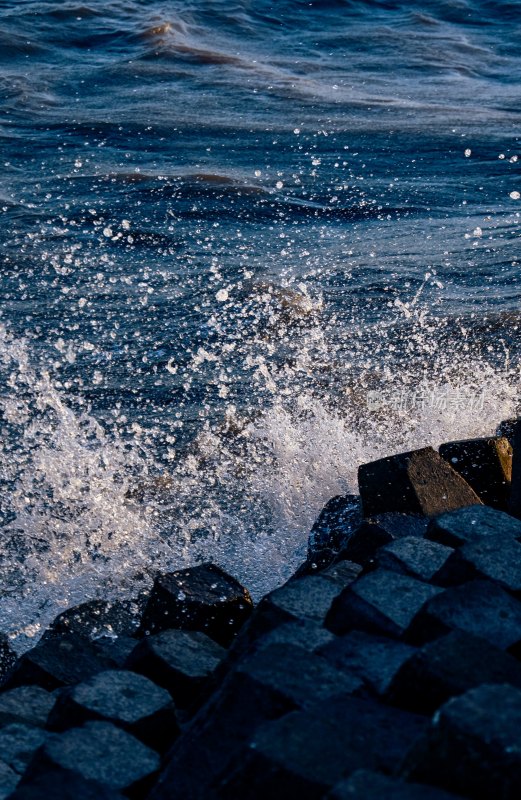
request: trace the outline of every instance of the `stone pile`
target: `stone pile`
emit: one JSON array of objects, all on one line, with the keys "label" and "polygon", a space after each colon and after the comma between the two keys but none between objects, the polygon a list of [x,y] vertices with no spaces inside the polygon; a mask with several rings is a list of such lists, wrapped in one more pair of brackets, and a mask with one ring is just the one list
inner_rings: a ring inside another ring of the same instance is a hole
[{"label": "stone pile", "polygon": [[394,456],[359,467],[360,496],[335,497],[328,503],[311,532],[307,560],[292,578],[254,606],[246,589],[215,565],[206,564],[157,577],[150,593],[129,603],[90,602],[61,614],[34,648],[16,659],[5,635],[0,641],[0,797],[15,800],[236,800],[320,800],[447,800],[455,798],[517,800],[521,793],[521,439],[516,423],[508,420],[495,438],[450,443]]}]

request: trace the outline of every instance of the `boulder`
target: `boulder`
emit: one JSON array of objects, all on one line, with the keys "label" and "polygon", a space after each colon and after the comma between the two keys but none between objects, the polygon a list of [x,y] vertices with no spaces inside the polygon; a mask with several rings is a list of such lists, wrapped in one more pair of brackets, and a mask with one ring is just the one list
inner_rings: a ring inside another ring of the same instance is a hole
[{"label": "boulder", "polygon": [[306,567],[309,572],[326,566],[333,562],[337,554],[346,544],[353,531],[358,527],[362,520],[360,504],[360,497],[349,494],[344,496],[337,496],[328,501],[313,526],[309,537]]},{"label": "boulder", "polygon": [[508,509],[509,513],[521,520],[521,424],[517,424],[515,427],[513,441],[513,454],[512,471],[511,492],[509,500]]},{"label": "boulder", "polygon": [[39,727],[45,727],[50,712],[56,701],[56,696],[36,685],[30,685],[11,689],[0,694],[0,728],[12,723],[22,723]]},{"label": "boulder", "polygon": [[396,672],[387,693],[387,700],[401,708],[424,714],[431,714],[452,697],[462,694],[470,689],[486,683],[507,683],[521,688],[521,665],[516,658],[482,639],[462,631],[453,631],[416,651],[405,661]]},{"label": "boulder", "polygon": [[433,718],[426,743],[411,753],[402,771],[408,778],[434,784],[477,800],[489,800],[494,797],[503,800],[518,800],[521,793],[521,690],[508,685],[495,684],[481,686],[447,702]]},{"label": "boulder", "polygon": [[72,633],[88,639],[97,639],[101,637],[109,637],[114,638],[124,636],[129,637],[136,633],[139,626],[145,599],[140,598],[129,601],[114,601],[92,600],[66,610],[55,619],[43,638],[61,637]]},{"label": "boulder", "polygon": [[177,737],[179,730],[174,707],[169,692],[158,686],[142,675],[122,670],[113,670],[99,673],[86,681],[62,691],[48,719],[47,727],[54,731],[63,731],[92,720],[111,722],[125,730],[155,749],[165,751]]},{"label": "boulder", "polygon": [[438,788],[415,783],[406,783],[401,780],[367,770],[358,770],[349,777],[336,784],[331,791],[325,796],[323,800],[458,800],[462,799],[452,793],[448,793]]},{"label": "boulder", "polygon": [[339,554],[339,559],[347,559],[364,566],[372,565],[376,554],[380,547],[405,537],[423,537],[427,528],[428,522],[427,518],[416,515],[397,513],[388,513],[366,519],[354,532],[345,547]]},{"label": "boulder", "polygon": [[515,540],[507,538],[500,534],[488,536],[463,545],[455,551],[442,567],[437,577],[440,584],[446,586],[457,585],[478,578],[488,579],[496,583],[519,598],[521,598],[521,543]]},{"label": "boulder", "polygon": [[458,508],[481,503],[480,499],[464,479],[431,447],[388,457],[359,466],[358,477],[364,515],[368,517],[387,512],[397,512],[433,516]]},{"label": "boulder", "polygon": [[171,628],[202,631],[223,646],[228,646],[251,613],[253,606],[249,593],[240,583],[213,564],[204,564],[199,566],[161,575],[156,578],[143,615],[141,632],[154,633]]},{"label": "boulder", "polygon": [[426,582],[432,581],[437,582],[437,575],[453,552],[453,549],[439,543],[416,537],[404,537],[380,548],[375,559],[375,567],[402,573]]},{"label": "boulder", "polygon": [[453,548],[491,536],[503,536],[507,539],[521,540],[521,522],[509,514],[484,506],[473,506],[443,514],[430,521],[426,534],[427,538]]},{"label": "boulder", "polygon": [[326,627],[337,635],[345,634],[352,630],[358,630],[398,638],[405,634],[415,616],[425,604],[442,591],[438,588],[421,582],[409,576],[385,570],[376,570],[361,577],[348,587],[334,600],[325,622]]},{"label": "boulder", "polygon": [[466,481],[476,493],[483,503],[497,509],[506,510],[510,493],[510,487],[512,472],[512,448],[507,438],[503,437],[493,437],[453,442],[442,444],[439,449],[440,454]]}]

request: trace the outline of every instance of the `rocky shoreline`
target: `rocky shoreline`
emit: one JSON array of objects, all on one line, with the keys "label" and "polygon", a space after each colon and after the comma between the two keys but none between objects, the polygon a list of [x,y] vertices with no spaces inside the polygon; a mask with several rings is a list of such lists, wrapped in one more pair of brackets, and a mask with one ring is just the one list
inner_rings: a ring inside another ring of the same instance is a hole
[{"label": "rocky shoreline", "polygon": [[286,800],[293,797],[305,800],[446,800],[457,797],[508,800],[521,797],[521,424],[514,420],[501,423],[496,437],[443,444],[438,453],[429,447],[360,466],[358,496],[335,497],[327,504],[311,532],[307,559],[291,580],[253,605],[247,589],[212,563],[157,577],[151,592],[127,603],[90,602],[61,614],[34,648],[16,659],[6,636],[0,639],[0,800],[113,800],[124,797],[136,800]]}]

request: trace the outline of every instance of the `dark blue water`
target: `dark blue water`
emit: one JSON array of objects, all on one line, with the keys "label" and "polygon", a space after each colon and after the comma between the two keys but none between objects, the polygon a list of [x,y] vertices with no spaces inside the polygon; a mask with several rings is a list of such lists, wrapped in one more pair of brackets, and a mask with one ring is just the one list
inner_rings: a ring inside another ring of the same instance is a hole
[{"label": "dark blue water", "polygon": [[0,184],[2,486],[3,547],[0,563],[10,594],[2,615],[12,630],[84,597],[127,590],[140,574],[146,582],[153,570],[213,558],[261,592],[283,580],[302,556],[310,524],[327,498],[354,487],[358,462],[411,446],[494,431],[495,422],[518,409],[519,372],[520,80],[519,36],[521,3],[467,2],[154,2],[95,0],[88,3],[1,0],[0,7]]}]

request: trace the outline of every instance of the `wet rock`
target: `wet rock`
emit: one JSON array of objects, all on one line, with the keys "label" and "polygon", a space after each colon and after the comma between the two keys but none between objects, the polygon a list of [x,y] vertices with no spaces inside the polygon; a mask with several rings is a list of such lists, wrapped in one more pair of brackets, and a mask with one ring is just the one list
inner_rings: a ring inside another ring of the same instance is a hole
[{"label": "wet rock", "polygon": [[25,723],[33,726],[44,727],[50,712],[56,701],[56,696],[36,685],[30,685],[20,687],[3,692],[0,696],[0,728],[12,723]]},{"label": "wet rock", "polygon": [[16,656],[10,645],[8,638],[4,634],[0,634],[0,685],[8,674],[16,660]]},{"label": "wet rock", "polygon": [[94,781],[106,787],[123,793],[132,798],[141,798],[145,797],[153,782],[160,764],[160,760],[158,754],[129,733],[110,723],[104,722],[89,722],[81,727],[71,729],[62,734],[51,734],[45,744],[37,751],[30,764],[23,783],[32,784],[50,773],[54,776],[58,772],[72,773],[85,780]]},{"label": "wet rock", "polygon": [[152,633],[171,628],[202,631],[223,646],[228,646],[251,613],[253,606],[249,593],[240,583],[213,564],[205,564],[165,575],[159,575],[155,581],[143,615],[142,631]]},{"label": "wet rock", "polygon": [[507,683],[521,688],[521,664],[514,657],[484,640],[462,631],[455,631],[428,644],[405,661],[395,675],[387,695],[388,700],[402,708],[420,713],[431,714],[452,697],[462,694],[470,689],[486,683]]},{"label": "wet rock", "polygon": [[431,521],[426,534],[427,538],[453,548],[491,536],[503,536],[507,539],[521,540],[521,521],[517,520],[509,514],[492,509],[486,506],[472,506],[440,515]]},{"label": "wet rock", "polygon": [[296,620],[277,627],[259,640],[257,644],[258,651],[273,644],[281,644],[294,645],[308,652],[314,652],[334,639],[334,635],[316,622],[311,620]]},{"label": "wet rock", "polygon": [[234,769],[220,779],[219,797],[230,800],[240,797],[244,800],[281,800],[288,797],[319,798],[343,777],[362,767],[390,772],[394,771],[427,727],[427,720],[368,700],[349,697],[337,697],[309,711],[291,713],[279,720],[263,726],[235,761]]},{"label": "wet rock", "polygon": [[336,496],[327,503],[314,524],[309,537],[308,546],[307,562],[309,570],[320,569],[328,565],[334,560],[336,555],[346,544],[351,534],[361,524],[362,518],[359,496],[349,494],[344,496]]},{"label": "wet rock", "polygon": [[21,777],[33,755],[45,741],[47,737],[47,733],[40,728],[21,723],[13,723],[0,730],[0,752],[2,760],[7,765],[16,773]]},{"label": "wet rock", "polygon": [[342,559],[347,558],[356,563],[366,566],[371,565],[380,547],[406,537],[423,537],[427,529],[428,521],[425,517],[421,517],[417,515],[397,513],[388,513],[379,515],[365,520],[358,529],[354,532],[346,546],[338,556]]},{"label": "wet rock", "polygon": [[494,797],[503,800],[517,800],[521,792],[521,690],[507,685],[484,685],[450,701],[434,716],[426,744],[411,754],[404,768],[405,775],[411,779],[431,783],[478,800],[489,800]]},{"label": "wet rock", "polygon": [[512,471],[511,492],[508,507],[508,512],[517,518],[521,520],[521,420],[519,420],[514,430],[513,443],[513,454]]},{"label": "wet rock", "polygon": [[22,655],[16,662],[4,684],[5,688],[13,688],[26,685],[38,685],[47,690],[51,691],[62,686],[78,683],[110,666],[100,655],[93,643],[75,634],[71,634],[62,639],[53,639],[42,641],[33,648]]},{"label": "wet rock", "polygon": [[474,579],[481,578],[493,581],[519,598],[521,597],[521,544],[515,540],[506,538],[501,534],[497,536],[493,535],[465,544],[453,552],[439,573],[438,578],[441,585],[449,586],[461,584]]},{"label": "wet rock", "polygon": [[9,800],[56,800],[95,800],[124,800],[124,795],[97,782],[87,780],[72,772],[64,770],[55,770],[36,776],[30,780],[23,777],[15,793],[9,796]]},{"label": "wet rock", "polygon": [[128,658],[136,646],[136,639],[128,636],[119,636],[113,637],[107,636],[103,636],[93,641],[95,650],[99,657],[112,668],[123,668]]},{"label": "wet rock", "polygon": [[499,648],[516,652],[521,638],[521,604],[495,584],[484,580],[476,580],[441,592],[427,602],[417,615],[407,634],[408,641],[418,644],[426,643],[454,630],[461,630],[484,639]]},{"label": "wet rock", "polygon": [[467,482],[485,504],[497,509],[506,510],[510,493],[510,487],[512,471],[512,448],[507,438],[503,437],[493,437],[446,443],[440,446],[439,453]]},{"label": "wet rock", "polygon": [[388,689],[394,677],[404,663],[408,662],[416,650],[412,646],[384,637],[376,636],[359,631],[353,631],[347,635],[333,638],[327,643],[318,649],[317,653],[333,664],[337,668],[359,677],[370,692],[378,696],[383,696]]},{"label": "wet rock", "polygon": [[126,663],[127,668],[146,676],[170,692],[178,708],[192,708],[199,704],[213,685],[212,680],[214,673],[227,651],[203,633],[195,631],[168,630],[146,638],[135,647]]},{"label": "wet rock", "polygon": [[406,537],[395,541],[381,548],[378,552],[375,561],[376,567],[406,574],[426,582],[435,581],[438,574],[454,551],[450,548],[439,543],[416,537]]},{"label": "wet rock", "polygon": [[359,770],[346,779],[335,785],[331,791],[325,796],[324,800],[458,800],[458,796],[440,789],[422,784],[406,783],[397,779],[367,770]]},{"label": "wet rock", "polygon": [[461,507],[482,503],[477,495],[462,477],[430,447],[422,449],[392,456],[359,466],[358,476],[364,516],[368,517],[387,512],[398,512],[431,516]]},{"label": "wet rock", "polygon": [[109,637],[132,636],[138,629],[144,602],[144,598],[128,601],[111,601],[93,600],[67,610],[58,616],[51,625],[44,638],[60,637],[72,633],[88,639],[97,639],[101,637]]},{"label": "wet rock", "polygon": [[63,731],[91,720],[97,720],[111,722],[127,731],[158,751],[164,751],[173,743],[179,732],[174,706],[169,693],[145,677],[129,671],[114,670],[103,672],[76,686],[62,691],[49,717],[47,727],[54,731]]},{"label": "wet rock", "polygon": [[15,789],[21,777],[4,762],[0,760],[0,800],[7,800]]},{"label": "wet rock", "polygon": [[370,633],[399,638],[405,634],[415,616],[426,603],[434,598],[441,590],[405,575],[384,570],[376,570],[360,578],[348,587],[334,600],[325,622],[326,627],[334,633],[340,635],[356,629]]}]

